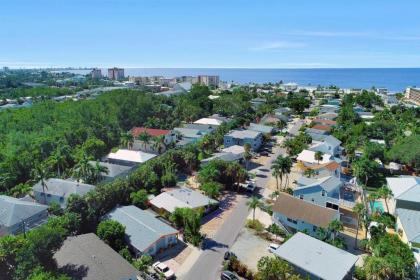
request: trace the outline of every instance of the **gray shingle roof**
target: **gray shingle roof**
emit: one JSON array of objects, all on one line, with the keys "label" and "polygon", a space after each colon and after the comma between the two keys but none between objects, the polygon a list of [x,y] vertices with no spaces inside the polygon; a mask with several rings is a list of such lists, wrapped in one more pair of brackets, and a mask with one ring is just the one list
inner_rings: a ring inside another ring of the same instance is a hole
[{"label": "gray shingle roof", "polygon": [[273,127],[265,125],[258,124],[254,123],[250,123],[249,129],[252,130],[263,133],[271,133],[273,131]]},{"label": "gray shingle roof", "polygon": [[190,138],[201,138],[203,135],[201,131],[197,129],[193,129],[187,128],[178,127],[173,130],[176,131],[180,133],[183,137]]},{"label": "gray shingle roof", "polygon": [[230,136],[234,138],[243,139],[247,138],[252,139],[256,138],[257,137],[262,133],[260,132],[251,130],[247,129],[248,130],[234,130],[227,134],[227,136]]},{"label": "gray shingle roof", "polygon": [[332,191],[340,186],[341,186],[342,182],[337,177],[333,176],[329,176],[317,179],[315,178],[310,178],[302,176],[297,181],[298,185],[303,185],[302,187],[298,187],[297,189],[301,189],[315,186],[319,186],[323,189],[328,192]]},{"label": "gray shingle roof", "polygon": [[141,280],[140,273],[129,263],[110,247],[92,233],[68,237],[61,248],[53,255],[60,270],[73,278],[71,279],[86,280]]},{"label": "gray shingle roof", "polygon": [[[129,172],[132,168],[133,170],[133,166],[126,166],[104,162],[99,162],[99,165],[108,169],[108,173],[102,173],[102,176],[109,177],[113,178],[118,176],[122,174],[122,173]],[[91,161],[89,162],[93,165],[97,165],[95,161]]]},{"label": "gray shingle roof", "polygon": [[292,237],[277,249],[273,252],[281,258],[311,274],[326,280],[342,280],[352,268],[358,259],[358,257],[354,255],[317,239],[299,232]]},{"label": "gray shingle roof", "polygon": [[399,218],[409,241],[412,242],[420,243],[420,211],[405,209],[397,208],[396,211]]},{"label": "gray shingle roof", "polygon": [[[67,180],[52,178],[47,180],[46,179],[46,184],[47,188],[45,191],[46,194],[50,194],[52,195],[59,196],[67,198],[72,194],[76,194],[82,196],[95,188],[96,186]],[[42,186],[41,182],[39,182],[33,186],[33,190],[38,192],[42,192]]]},{"label": "gray shingle roof", "polygon": [[140,209],[132,205],[128,206],[124,206],[116,208],[107,214],[106,217],[107,218],[117,221],[126,227],[125,232],[129,239],[132,246],[142,252],[144,251],[162,237],[167,235],[176,234],[178,231],[155,217],[155,216],[148,212]]},{"label": "gray shingle roof", "polygon": [[48,206],[42,205],[37,203],[19,199],[3,195],[0,195],[0,225],[4,225],[7,227],[9,227],[22,222],[22,221],[38,214],[48,209]]}]

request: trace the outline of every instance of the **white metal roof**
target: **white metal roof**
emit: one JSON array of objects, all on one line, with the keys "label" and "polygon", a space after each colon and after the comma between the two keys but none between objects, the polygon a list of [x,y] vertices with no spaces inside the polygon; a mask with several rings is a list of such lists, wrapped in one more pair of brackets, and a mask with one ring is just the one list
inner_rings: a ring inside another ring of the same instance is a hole
[{"label": "white metal roof", "polygon": [[354,255],[303,233],[298,232],[277,249],[273,252],[281,258],[300,268],[313,275],[326,280],[342,280],[352,268],[358,259],[358,257]]},{"label": "white metal roof", "polygon": [[137,151],[124,149],[119,149],[117,152],[113,153],[111,152],[108,156],[109,159],[127,161],[139,163],[143,163],[155,157],[157,155],[153,154],[147,153],[141,151]]},{"label": "white metal roof", "polygon": [[[315,154],[316,152],[308,150],[304,150],[298,155],[297,160],[313,164],[314,163],[318,163],[318,161],[315,159]],[[328,154],[323,154],[322,160],[320,161],[319,162],[319,164],[322,164],[330,162],[332,160],[332,156]]]}]

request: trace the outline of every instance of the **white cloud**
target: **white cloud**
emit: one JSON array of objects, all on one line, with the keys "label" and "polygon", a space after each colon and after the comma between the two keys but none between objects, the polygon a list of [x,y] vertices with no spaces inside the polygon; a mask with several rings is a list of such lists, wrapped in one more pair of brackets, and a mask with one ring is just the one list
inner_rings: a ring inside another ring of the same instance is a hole
[{"label": "white cloud", "polygon": [[306,44],[294,42],[280,41],[274,41],[276,42],[272,42],[264,43],[254,47],[251,47],[250,50],[255,51],[275,50],[283,49],[302,48],[306,46]]}]

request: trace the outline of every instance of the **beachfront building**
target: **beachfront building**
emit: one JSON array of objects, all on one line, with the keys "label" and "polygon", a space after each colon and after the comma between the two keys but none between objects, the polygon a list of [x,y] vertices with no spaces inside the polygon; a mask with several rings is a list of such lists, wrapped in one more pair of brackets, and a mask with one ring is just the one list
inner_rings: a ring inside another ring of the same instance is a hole
[{"label": "beachfront building", "polygon": [[197,78],[197,83],[205,86],[217,88],[219,85],[220,81],[219,76],[215,75],[198,75]]},{"label": "beachfront building", "polygon": [[120,80],[124,79],[124,69],[115,67],[113,68],[109,68],[108,71],[108,78],[111,80]]},{"label": "beachfront building", "polygon": [[420,88],[418,88],[410,87],[406,89],[405,96],[404,96],[406,100],[410,102],[416,104],[414,105],[420,106]]},{"label": "beachfront building", "polygon": [[38,203],[26,200],[26,198],[20,198],[20,199],[4,195],[0,195],[0,236],[2,236],[10,234],[14,235],[22,233],[32,229],[46,222],[48,215],[48,206],[43,205]]},{"label": "beachfront building", "polygon": [[102,78],[102,74],[101,69],[97,68],[93,68],[91,72],[90,72],[92,80],[93,79],[100,79]]},{"label": "beachfront building", "polygon": [[244,146],[246,143],[250,144],[251,148],[253,151],[257,151],[261,146],[263,142],[263,134],[260,132],[247,129],[248,130],[234,130],[230,132],[224,136],[224,147],[229,147],[235,145]]},{"label": "beachfront building", "polygon": [[321,279],[326,280],[341,280],[346,279],[351,280],[358,257],[357,256],[317,239],[300,232],[298,232],[289,239],[277,249],[274,252],[275,255],[291,264],[295,271],[301,275],[305,279],[317,280]]}]

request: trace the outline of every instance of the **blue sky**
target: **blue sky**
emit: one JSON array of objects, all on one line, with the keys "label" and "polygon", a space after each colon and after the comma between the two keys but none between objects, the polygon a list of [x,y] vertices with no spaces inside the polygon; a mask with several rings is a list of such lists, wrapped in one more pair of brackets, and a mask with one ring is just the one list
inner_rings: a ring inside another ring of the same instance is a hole
[{"label": "blue sky", "polygon": [[233,0],[165,0],[16,0],[10,1],[0,0],[0,66],[19,67],[44,67],[59,66],[106,67],[114,65],[124,67],[203,67],[282,68],[377,67],[420,67],[420,0]]}]

